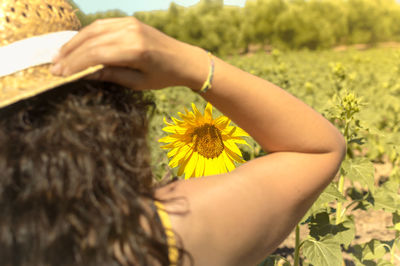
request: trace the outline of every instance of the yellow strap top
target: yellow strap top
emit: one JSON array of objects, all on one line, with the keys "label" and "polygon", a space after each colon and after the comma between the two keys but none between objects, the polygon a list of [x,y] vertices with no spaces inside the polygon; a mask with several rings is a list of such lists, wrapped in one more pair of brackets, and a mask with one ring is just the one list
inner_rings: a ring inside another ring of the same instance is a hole
[{"label": "yellow strap top", "polygon": [[166,213],[165,208],[163,204],[157,201],[154,201],[154,205],[156,206],[157,212],[164,228],[165,233],[167,240],[168,248],[168,252],[170,264],[172,266],[176,266],[178,262],[178,259],[179,255],[177,247],[177,243],[174,232],[173,233],[171,222],[167,212]]}]

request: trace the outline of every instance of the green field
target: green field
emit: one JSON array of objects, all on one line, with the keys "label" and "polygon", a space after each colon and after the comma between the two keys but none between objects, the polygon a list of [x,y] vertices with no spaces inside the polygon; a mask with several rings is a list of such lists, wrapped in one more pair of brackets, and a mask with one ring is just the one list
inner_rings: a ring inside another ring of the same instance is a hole
[{"label": "green field", "polygon": [[[224,58],[237,67],[275,83],[304,101],[322,114],[340,128],[348,143],[348,153],[336,180],[330,185],[303,220],[304,224],[310,229],[309,235],[301,240],[298,236],[294,265],[299,265],[298,259],[314,265],[343,265],[342,251],[347,250],[352,257],[354,265],[400,265],[400,197],[399,193],[400,179],[399,163],[400,159],[400,81],[400,49],[380,49],[376,48],[363,51],[349,50],[341,52],[328,51],[312,52],[305,51],[291,52],[282,52],[275,50],[271,53],[261,52],[249,55]],[[205,106],[204,100],[186,88],[170,88],[154,92],[156,107],[151,121],[149,142],[152,152],[152,161],[155,176],[159,179],[173,177],[177,170],[168,168],[168,159],[165,151],[161,149],[157,140],[163,136],[163,117],[177,116],[178,111],[183,112],[185,107],[189,109],[192,101],[201,107]],[[386,229],[395,231],[393,240],[371,239],[365,243],[354,244],[356,222],[351,215],[355,208],[366,211],[383,210],[392,215],[393,227]],[[241,147],[246,160],[264,154],[258,145],[250,140],[250,147]],[[391,172],[385,176],[375,176],[374,165],[383,163],[391,165]],[[263,265],[272,265],[281,259],[275,256],[268,259]],[[343,184],[350,183],[350,187]]]}]

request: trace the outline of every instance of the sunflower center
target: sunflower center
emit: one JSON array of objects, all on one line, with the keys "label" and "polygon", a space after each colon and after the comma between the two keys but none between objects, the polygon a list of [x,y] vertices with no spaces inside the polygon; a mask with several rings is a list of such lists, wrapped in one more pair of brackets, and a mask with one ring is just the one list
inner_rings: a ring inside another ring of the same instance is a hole
[{"label": "sunflower center", "polygon": [[209,124],[202,125],[204,126],[196,128],[192,134],[192,139],[194,143],[194,151],[197,151],[198,153],[206,158],[215,158],[219,156],[224,150],[224,146],[220,130],[213,125]]}]

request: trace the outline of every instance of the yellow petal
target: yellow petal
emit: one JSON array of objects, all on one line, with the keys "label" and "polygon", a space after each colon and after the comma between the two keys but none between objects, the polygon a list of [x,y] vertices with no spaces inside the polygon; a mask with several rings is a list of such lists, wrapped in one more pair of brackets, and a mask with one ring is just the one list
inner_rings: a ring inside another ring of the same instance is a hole
[{"label": "yellow petal", "polygon": [[169,151],[167,155],[168,157],[169,158],[170,158],[176,155],[179,150],[179,148],[173,148],[173,149]]},{"label": "yellow petal", "polygon": [[236,162],[243,163],[245,162],[241,157],[232,151],[228,149],[225,149],[226,152],[229,158]]},{"label": "yellow petal", "polygon": [[218,174],[219,172],[219,168],[217,164],[216,164],[214,159],[206,159],[207,161],[206,160],[205,172],[204,176],[208,176]]},{"label": "yellow petal", "polygon": [[176,155],[170,160],[169,165],[172,168],[176,167],[182,164],[185,157],[188,157],[192,152],[190,148],[186,145],[184,146],[179,148]]},{"label": "yellow petal", "polygon": [[216,127],[220,129],[220,130],[224,130],[229,124],[231,121],[228,117],[224,116],[221,116],[217,118],[214,123]]},{"label": "yellow petal", "polygon": [[212,106],[208,101],[205,109],[204,118],[206,122],[211,122],[212,120]]},{"label": "yellow petal", "polygon": [[176,125],[179,125],[183,123],[183,121],[175,118],[173,117],[171,117],[171,118]]},{"label": "yellow petal", "polygon": [[234,137],[236,138],[231,138],[231,141],[235,143],[242,144],[249,146],[250,146],[245,139],[243,139],[239,137]]},{"label": "yellow petal", "polygon": [[178,126],[166,126],[168,127],[164,127],[162,130],[169,133],[181,134],[185,134],[187,130],[186,128]]},{"label": "yellow petal", "polygon": [[180,160],[179,168],[178,170],[178,174],[177,172],[178,176],[184,175],[182,174],[185,172],[186,166],[189,162],[193,153],[193,151],[192,151],[188,153],[186,153],[184,158]]},{"label": "yellow petal", "polygon": [[187,164],[185,168],[185,179],[187,179],[194,176],[196,166],[199,158],[199,154],[197,152],[193,152],[193,153]]},{"label": "yellow petal", "polygon": [[197,108],[193,102],[192,104],[192,108],[196,119],[204,117],[202,115]]},{"label": "yellow petal", "polygon": [[184,156],[180,155],[181,156],[176,156],[172,158],[168,164],[171,168],[174,168],[178,166],[182,165],[182,160]]},{"label": "yellow petal", "polygon": [[179,141],[179,138],[174,137],[170,135],[169,135],[167,136],[166,136],[158,140],[160,142],[165,143],[169,143],[177,141]]},{"label": "yellow petal", "polygon": [[225,165],[228,171],[229,172],[235,169],[236,167],[232,160],[233,159],[230,159],[225,151],[224,150],[222,154],[225,162]]},{"label": "yellow petal", "polygon": [[198,159],[197,164],[195,168],[195,177],[200,177],[204,176],[205,159],[203,156],[199,156]]},{"label": "yellow petal", "polygon": [[223,142],[225,146],[225,148],[230,150],[237,154],[237,155],[242,156],[242,154],[240,150],[235,143],[234,143],[230,140],[228,140]]},{"label": "yellow petal", "polygon": [[174,126],[175,125],[171,123],[166,120],[166,117],[164,117],[163,120],[166,125],[170,126]]},{"label": "yellow petal", "polygon": [[214,158],[212,159],[214,164],[215,169],[215,173],[213,174],[221,174],[223,172],[223,168],[221,166],[219,159],[219,157]]},{"label": "yellow petal", "polygon": [[162,149],[168,149],[175,148],[177,145],[177,143],[173,142],[175,143],[172,143],[161,146]]},{"label": "yellow petal", "polygon": [[182,118],[184,122],[188,123],[192,122],[192,121],[194,117],[193,113],[184,114],[179,112],[178,111],[178,115]]},{"label": "yellow petal", "polygon": [[191,113],[185,106],[184,109],[187,116],[190,112]]},{"label": "yellow petal", "polygon": [[249,136],[249,134],[245,131],[239,127],[236,127],[236,129],[233,134],[233,136],[238,137],[245,136]]},{"label": "yellow petal", "polygon": [[204,176],[209,176],[212,169],[212,168],[209,161],[211,160],[207,158],[205,158],[203,156],[205,164],[204,169]]},{"label": "yellow petal", "polygon": [[180,155],[184,156],[189,150],[186,145],[182,144],[184,145],[176,145],[169,151],[167,155],[169,158],[175,156],[180,156]]},{"label": "yellow petal", "polygon": [[218,155],[217,162],[217,163],[219,166],[220,171],[219,172],[220,174],[227,173],[227,170],[226,163],[222,154],[219,157]]}]

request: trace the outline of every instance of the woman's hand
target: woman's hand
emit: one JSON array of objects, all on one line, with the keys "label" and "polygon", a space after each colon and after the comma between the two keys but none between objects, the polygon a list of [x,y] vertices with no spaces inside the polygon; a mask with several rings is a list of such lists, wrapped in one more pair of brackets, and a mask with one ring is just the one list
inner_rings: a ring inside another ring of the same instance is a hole
[{"label": "woman's hand", "polygon": [[52,69],[53,74],[67,76],[98,64],[102,64],[107,67],[87,78],[113,82],[136,90],[155,89],[180,85],[187,86],[198,90],[202,80],[206,79],[208,68],[208,59],[206,54],[203,50],[176,40],[143,23],[132,17],[99,20],[81,30],[74,38],[61,49],[59,55],[53,60],[55,64]]}]

